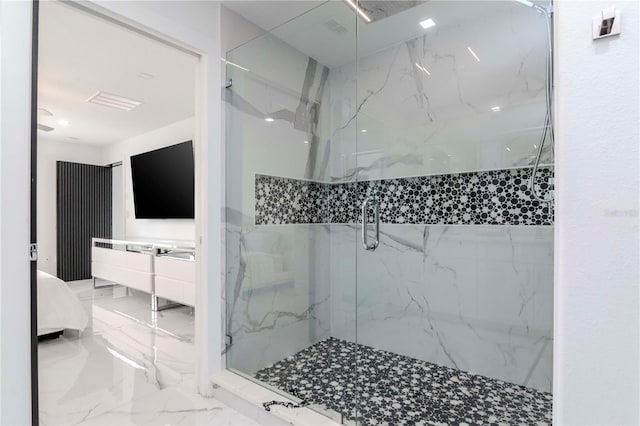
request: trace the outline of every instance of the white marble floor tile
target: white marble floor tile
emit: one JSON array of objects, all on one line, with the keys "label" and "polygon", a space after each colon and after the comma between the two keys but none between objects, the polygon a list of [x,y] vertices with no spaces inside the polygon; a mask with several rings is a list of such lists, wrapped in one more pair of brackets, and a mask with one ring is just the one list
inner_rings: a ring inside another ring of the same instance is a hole
[{"label": "white marble floor tile", "polygon": [[203,424],[222,425],[255,425],[255,422],[213,398],[204,398],[196,393],[194,381],[195,368],[194,319],[192,309],[187,307],[166,310],[155,314],[151,311],[149,295],[119,287],[93,289],[91,280],[70,283],[70,287],[79,296],[90,318],[89,327],[78,336],[73,332],[51,341],[42,342],[38,345],[39,357],[39,378],[40,422],[44,425],[73,425],[77,424],[106,425],[199,425]]},{"label": "white marble floor tile", "polygon": [[101,415],[89,418],[84,424],[90,425],[177,425],[258,425],[256,423],[216,399],[206,399],[182,389],[174,387],[155,392],[147,396],[125,404]]}]

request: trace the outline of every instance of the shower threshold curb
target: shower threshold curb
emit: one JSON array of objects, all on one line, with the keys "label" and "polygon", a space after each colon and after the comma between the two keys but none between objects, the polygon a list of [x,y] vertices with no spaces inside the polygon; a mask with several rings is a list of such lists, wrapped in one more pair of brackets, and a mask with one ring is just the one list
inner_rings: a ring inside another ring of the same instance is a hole
[{"label": "shower threshold curb", "polygon": [[290,425],[337,426],[341,424],[307,407],[289,408],[278,405],[271,406],[269,411],[265,410],[263,403],[270,401],[281,401],[295,404],[299,401],[291,400],[269,389],[243,377],[231,371],[226,370],[214,374],[211,378],[213,396],[217,399],[262,425],[269,426],[274,425]]}]

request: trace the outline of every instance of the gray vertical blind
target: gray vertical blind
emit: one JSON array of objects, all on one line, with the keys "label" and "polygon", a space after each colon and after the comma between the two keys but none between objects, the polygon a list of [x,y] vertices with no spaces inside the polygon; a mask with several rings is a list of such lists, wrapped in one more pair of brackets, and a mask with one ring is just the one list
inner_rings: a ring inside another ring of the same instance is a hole
[{"label": "gray vertical blind", "polygon": [[58,161],[57,166],[57,274],[60,279],[67,281],[91,278],[91,237],[111,238],[112,232],[112,172],[110,167]]}]

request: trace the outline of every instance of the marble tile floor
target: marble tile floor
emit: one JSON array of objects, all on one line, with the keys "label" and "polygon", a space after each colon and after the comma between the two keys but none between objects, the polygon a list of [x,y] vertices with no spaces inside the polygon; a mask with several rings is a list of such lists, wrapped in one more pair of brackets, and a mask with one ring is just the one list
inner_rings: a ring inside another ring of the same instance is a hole
[{"label": "marble tile floor", "polygon": [[69,283],[70,288],[78,295],[90,318],[88,328],[81,333],[69,332],[55,340],[42,342],[38,345],[40,421],[43,425],[223,425],[258,425],[254,421],[213,398],[204,398],[197,394],[194,387],[195,350],[194,343],[194,316],[191,308],[181,307],[152,314],[149,295],[121,287],[93,289],[91,279]]},{"label": "marble tile floor", "polygon": [[483,376],[476,375],[334,338],[329,338],[255,373],[257,379],[291,394],[303,400],[302,405],[313,405],[340,413],[346,418],[347,422],[368,425],[544,425],[552,424],[552,395],[547,393]]}]

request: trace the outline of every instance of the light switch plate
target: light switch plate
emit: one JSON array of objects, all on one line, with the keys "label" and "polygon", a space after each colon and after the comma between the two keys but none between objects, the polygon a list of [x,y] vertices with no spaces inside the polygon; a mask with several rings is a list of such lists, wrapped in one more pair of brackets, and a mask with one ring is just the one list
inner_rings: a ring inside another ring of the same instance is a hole
[{"label": "light switch plate", "polygon": [[593,17],[593,39],[595,40],[615,35],[619,35],[621,31],[620,24],[620,10],[615,10],[613,23],[610,33],[601,35],[601,30],[605,13],[608,10],[604,9],[602,14]]}]

